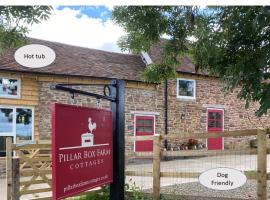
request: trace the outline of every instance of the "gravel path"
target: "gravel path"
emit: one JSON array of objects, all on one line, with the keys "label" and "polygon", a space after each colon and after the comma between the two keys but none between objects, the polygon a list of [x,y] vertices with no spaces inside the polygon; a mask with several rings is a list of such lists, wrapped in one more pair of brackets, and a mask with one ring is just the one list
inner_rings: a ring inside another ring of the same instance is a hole
[{"label": "gravel path", "polygon": [[[220,200],[223,199],[240,200],[246,199],[251,200],[255,200],[256,198],[256,185],[257,185],[256,181],[250,180],[248,180],[245,185],[239,188],[231,190],[225,191],[212,190],[207,188],[203,186],[198,182],[194,182],[179,184],[168,186],[162,187],[161,190],[161,194],[166,194],[183,196],[182,200],[188,199],[205,200],[216,198]],[[270,181],[268,181],[268,199],[270,199]],[[150,190],[146,190],[146,192],[153,192]],[[184,197],[186,196],[191,196],[190,198]],[[197,198],[192,198],[192,196],[196,197]]]}]

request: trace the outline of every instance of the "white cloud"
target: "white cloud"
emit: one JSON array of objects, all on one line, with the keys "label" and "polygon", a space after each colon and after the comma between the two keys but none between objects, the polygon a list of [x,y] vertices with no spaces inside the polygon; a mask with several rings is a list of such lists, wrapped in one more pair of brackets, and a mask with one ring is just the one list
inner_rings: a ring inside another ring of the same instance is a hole
[{"label": "white cloud", "polygon": [[[85,47],[104,50],[109,51],[120,52],[120,48],[115,44],[120,36],[124,35],[123,29],[116,25],[110,20],[104,21],[102,23],[102,19],[91,18],[83,14],[81,15],[79,10],[72,10],[68,8],[64,8],[63,10],[55,10],[48,21],[42,21],[40,24],[36,24],[30,27],[30,31],[28,35],[30,37],[52,41]],[[80,15],[80,18],[76,17],[76,16]]]}]

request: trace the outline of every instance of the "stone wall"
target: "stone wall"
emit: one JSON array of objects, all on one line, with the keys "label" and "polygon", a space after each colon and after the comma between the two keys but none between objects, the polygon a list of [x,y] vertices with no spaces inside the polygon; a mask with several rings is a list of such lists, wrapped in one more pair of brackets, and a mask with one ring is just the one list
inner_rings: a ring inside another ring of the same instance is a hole
[{"label": "stone wall", "polygon": [[[95,98],[85,96],[81,95],[80,96],[76,95],[75,96],[75,102],[72,101],[71,96],[68,92],[63,92],[59,90],[51,90],[50,87],[51,84],[55,84],[55,82],[40,82],[39,84],[40,88],[39,103],[39,117],[40,139],[50,139],[51,137],[51,114],[50,107],[52,103],[57,103],[72,104],[81,106],[92,107],[97,107],[97,102]],[[76,89],[82,89],[90,92],[90,90],[94,93],[102,94],[103,91],[103,87],[99,86],[92,86],[88,87],[84,86],[82,87],[76,87]],[[102,108],[109,109],[110,107],[109,103],[105,100],[101,100],[100,104],[100,108]]]},{"label": "stone wall", "polygon": [[[163,134],[164,132],[164,115],[163,102],[162,97],[159,96],[160,87],[159,89],[158,87],[154,89],[149,89],[127,88],[126,91],[126,95],[125,118],[126,120],[125,125],[125,129],[126,135],[134,136],[134,122],[135,114],[138,115],[150,115],[155,116],[155,133],[158,134]],[[134,147],[133,142],[130,142],[126,144],[127,150],[132,150],[133,152]]]},{"label": "stone wall", "polygon": [[[193,75],[182,75],[178,77],[181,78],[196,79],[196,100],[191,100],[181,99],[177,98],[177,91],[176,86],[177,80],[170,80],[168,85],[169,89],[168,104],[168,126],[169,134],[185,132],[205,132],[207,129],[207,108],[218,108],[224,110],[224,130],[227,131],[250,129],[254,129],[264,127],[269,127],[270,123],[270,119],[269,116],[258,118],[254,115],[259,105],[254,104],[249,109],[245,109],[245,102],[238,99],[237,96],[238,92],[237,90],[232,93],[225,95],[223,91],[223,83],[215,78]],[[236,139],[225,139],[225,147],[228,147],[231,142],[237,143],[237,146],[245,146],[249,145],[248,140],[243,140],[238,138]]]},{"label": "stone wall", "polygon": [[[138,112],[142,113],[143,112],[151,113],[152,112],[158,114],[155,116],[156,122],[155,132],[159,133],[163,133],[163,107],[162,108],[163,102],[159,99],[163,98],[158,96],[158,92],[159,88],[151,87],[145,89],[132,87],[126,87],[126,93],[125,120],[126,118],[125,125],[126,135],[134,135],[134,115]],[[58,90],[51,90],[50,86],[54,82],[40,82],[39,109],[40,139],[51,139],[51,127],[50,123],[51,119],[50,114],[50,105],[57,102],[60,103],[69,103],[70,94],[66,92],[62,92]],[[92,97],[81,96],[75,96],[76,105],[92,107],[96,107],[96,100]],[[100,86],[90,86],[88,87],[77,87],[77,89],[81,89],[90,91],[94,93],[102,94],[104,88]],[[101,108],[110,109],[110,102],[101,99]],[[133,143],[127,143],[127,150],[133,150]]]},{"label": "stone wall", "polygon": [[[176,98],[176,79],[168,81],[168,134],[180,134],[184,132],[205,132],[207,124],[207,108],[215,107],[224,109],[224,130],[229,131],[244,129],[252,129],[260,127],[264,125],[269,127],[270,123],[270,118],[265,117],[259,118],[255,117],[255,111],[259,107],[255,105],[247,110],[244,108],[245,102],[236,98],[238,91],[225,96],[222,90],[223,86],[219,80],[214,78],[194,75],[183,75],[182,73],[181,77],[188,78],[196,80],[196,100],[185,100]],[[164,86],[160,85],[155,87],[126,87],[125,127],[126,135],[134,135],[134,114],[139,113],[146,112],[144,113],[155,115],[155,133],[164,134]],[[40,139],[47,139],[51,138],[50,116],[50,104],[56,102],[65,103],[69,103],[70,93],[48,89],[53,82],[39,82],[39,121]],[[96,107],[96,100],[91,97],[79,96],[81,97],[75,97],[76,101],[76,105]],[[237,138],[233,139],[225,139],[225,147],[234,146],[248,146],[250,138],[246,140]],[[100,86],[91,86],[83,88],[92,92],[101,94],[104,89]],[[101,108],[110,108],[110,103],[102,99],[101,104]],[[133,150],[133,143],[127,143],[127,150]],[[205,143],[206,139],[201,141]]]}]

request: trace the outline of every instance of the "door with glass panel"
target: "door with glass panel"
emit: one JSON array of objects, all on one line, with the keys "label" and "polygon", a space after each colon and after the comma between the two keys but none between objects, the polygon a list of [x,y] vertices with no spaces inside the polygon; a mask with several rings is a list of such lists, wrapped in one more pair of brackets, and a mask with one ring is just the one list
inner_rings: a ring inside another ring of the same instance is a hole
[{"label": "door with glass panel", "polygon": [[[149,136],[154,135],[154,116],[136,116],[135,121],[135,136]],[[153,140],[145,140],[141,141],[136,141],[135,144],[135,151],[138,152],[149,151],[153,151]]]},{"label": "door with glass panel", "polygon": [[[223,110],[213,109],[208,109],[208,114],[207,127],[208,133],[215,133],[220,132],[220,134],[223,130],[223,126],[224,112]],[[208,150],[219,150],[223,149],[223,138],[221,137],[217,138],[208,138],[207,143]]]},{"label": "door with glass panel", "polygon": [[0,156],[5,156],[5,149],[6,143],[5,141],[6,137],[12,137],[15,144],[16,140],[25,141],[33,140],[33,109],[31,108],[17,107],[6,107],[2,106],[1,108],[0,106]]}]

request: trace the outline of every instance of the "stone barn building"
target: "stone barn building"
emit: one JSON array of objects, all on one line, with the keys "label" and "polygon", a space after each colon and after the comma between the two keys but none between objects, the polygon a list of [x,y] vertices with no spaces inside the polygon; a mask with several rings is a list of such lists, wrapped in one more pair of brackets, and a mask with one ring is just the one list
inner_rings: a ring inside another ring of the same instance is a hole
[{"label": "stone barn building", "polygon": [[[252,129],[258,127],[269,126],[270,122],[269,116],[258,118],[253,114],[258,107],[254,106],[247,110],[243,107],[246,103],[237,99],[237,91],[225,96],[222,90],[223,84],[219,79],[196,71],[194,66],[187,57],[182,58],[181,66],[177,70],[177,78],[167,81],[167,84],[149,84],[141,81],[140,76],[146,66],[146,62],[159,62],[161,51],[161,45],[154,46],[148,54],[135,55],[115,53],[34,39],[30,39],[30,43],[45,45],[54,50],[56,54],[56,59],[51,65],[40,68],[27,68],[19,65],[14,58],[14,51],[10,51],[0,56],[0,156],[5,156],[5,137],[12,137],[14,142],[36,140],[51,139],[50,106],[53,102],[71,103],[71,99],[68,93],[49,89],[50,85],[59,83],[74,84],[91,84],[87,86],[76,86],[78,88],[102,94],[104,88],[96,84],[105,84],[116,78],[126,80],[125,131],[127,135],[179,134],[185,132],[219,132],[227,130]],[[230,148],[231,145],[235,146],[248,145],[249,139],[236,139],[232,141],[224,141],[221,137],[211,141],[201,141],[202,148],[217,149]],[[126,149],[132,151],[152,151],[152,141],[142,141],[135,143],[126,143]],[[75,96],[76,105],[96,107],[96,99],[83,96]],[[180,146],[187,141],[169,141],[166,147],[176,150],[180,150]],[[101,101],[100,108],[110,108],[109,102]]]}]

